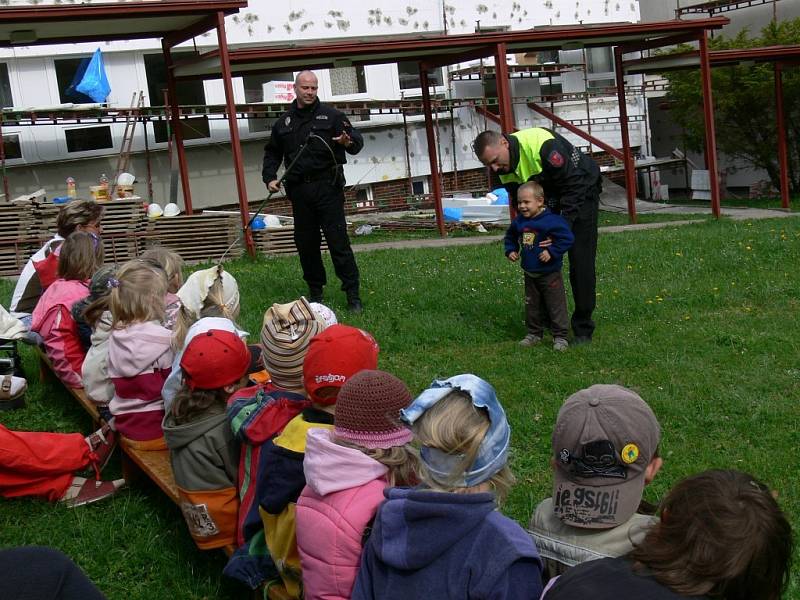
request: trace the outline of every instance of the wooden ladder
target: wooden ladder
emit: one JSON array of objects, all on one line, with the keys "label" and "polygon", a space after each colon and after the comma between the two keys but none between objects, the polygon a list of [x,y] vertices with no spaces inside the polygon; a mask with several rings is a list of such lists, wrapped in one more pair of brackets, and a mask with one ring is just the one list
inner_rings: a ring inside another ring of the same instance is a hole
[{"label": "wooden ladder", "polygon": [[136,125],[138,118],[140,109],[144,106],[144,99],[143,90],[137,92],[133,92],[130,111],[127,115],[124,132],[116,167],[115,172],[110,184],[111,185],[109,201],[115,197],[118,177],[128,169]]}]

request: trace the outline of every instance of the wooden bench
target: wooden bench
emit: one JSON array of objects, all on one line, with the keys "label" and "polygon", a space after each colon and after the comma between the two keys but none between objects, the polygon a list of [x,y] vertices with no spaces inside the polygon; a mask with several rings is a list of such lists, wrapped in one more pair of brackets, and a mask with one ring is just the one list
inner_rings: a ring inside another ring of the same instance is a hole
[{"label": "wooden bench", "polygon": [[[175,504],[180,505],[178,487],[175,481],[168,450],[146,451],[134,448],[122,441],[120,445],[123,458],[123,477],[129,482],[138,478],[141,473],[146,474]],[[100,416],[96,404],[90,400],[82,388],[63,387],[73,396],[92,418],[94,425],[99,426]],[[37,348],[40,364],[40,375],[43,380],[57,378],[51,362],[42,349]],[[267,596],[269,600],[293,600],[282,584],[273,584],[269,586]],[[222,549],[229,557],[235,550],[235,545],[227,545]],[[260,590],[255,590],[254,597],[261,598]]]}]

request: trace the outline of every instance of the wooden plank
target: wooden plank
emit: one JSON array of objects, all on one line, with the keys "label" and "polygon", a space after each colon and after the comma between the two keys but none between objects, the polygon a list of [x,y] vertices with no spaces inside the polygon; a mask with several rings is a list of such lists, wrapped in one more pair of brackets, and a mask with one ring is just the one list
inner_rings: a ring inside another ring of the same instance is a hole
[{"label": "wooden plank", "polygon": [[[99,412],[96,404],[89,399],[84,389],[80,388],[74,388],[64,385],[64,387],[78,402],[91,417],[94,423],[98,424],[100,420]],[[40,374],[45,367],[52,373],[55,374],[52,363],[42,348],[38,347],[36,349],[40,362]]]},{"label": "wooden plank", "polygon": [[139,450],[131,447],[126,440],[120,439],[120,446],[128,457],[175,503],[180,504],[179,493],[172,469],[168,450],[149,451]]}]

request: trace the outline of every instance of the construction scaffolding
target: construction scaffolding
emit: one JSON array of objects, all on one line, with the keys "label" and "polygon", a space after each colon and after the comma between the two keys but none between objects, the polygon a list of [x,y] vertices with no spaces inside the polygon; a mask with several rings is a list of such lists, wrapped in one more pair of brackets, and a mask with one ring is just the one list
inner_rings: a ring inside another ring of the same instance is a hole
[{"label": "construction scaffolding", "polygon": [[680,7],[675,10],[676,18],[690,14],[708,14],[709,17],[713,17],[714,15],[749,7],[771,4],[775,5],[779,0],[713,0],[683,7]]}]

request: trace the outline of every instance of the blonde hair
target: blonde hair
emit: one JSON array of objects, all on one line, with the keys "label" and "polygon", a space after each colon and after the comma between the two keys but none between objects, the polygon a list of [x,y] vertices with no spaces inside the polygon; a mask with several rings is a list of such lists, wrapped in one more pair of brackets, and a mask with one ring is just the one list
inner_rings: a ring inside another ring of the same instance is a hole
[{"label": "blonde hair", "polygon": [[162,245],[158,245],[150,248],[143,252],[140,258],[153,261],[160,265],[165,271],[168,282],[168,292],[172,293],[176,293],[184,283],[182,270],[184,262],[181,256],[176,252]]},{"label": "blonde hair", "polygon": [[520,193],[530,191],[536,199],[544,200],[544,189],[538,182],[534,181],[529,181],[520,185],[517,191],[517,196],[518,198]]},{"label": "blonde hair", "polygon": [[369,449],[334,436],[332,441],[341,446],[358,450],[387,467],[388,471],[386,477],[389,487],[402,486],[415,486],[419,481],[420,464],[418,451],[411,444],[405,444],[388,448]]},{"label": "blonde hair", "polygon": [[[422,461],[419,474],[422,481],[434,491],[450,492],[461,491],[465,488],[458,483],[477,457],[482,442],[491,425],[487,412],[475,407],[469,394],[458,390],[454,390],[432,406],[417,420],[413,427],[415,435],[420,444],[462,459],[446,481],[436,480]],[[498,504],[503,502],[515,481],[509,466],[505,465],[487,481],[497,495]]]},{"label": "blonde hair", "polygon": [[98,237],[84,231],[75,231],[69,235],[61,246],[58,261],[58,273],[61,278],[67,280],[86,280],[91,278],[94,273],[103,261],[103,249]]},{"label": "blonde hair", "polygon": [[117,328],[123,327],[133,323],[152,321],[162,322],[165,317],[164,297],[167,289],[167,279],[163,270],[146,261],[139,259],[135,259],[123,265],[118,271],[115,279],[111,280],[112,289],[109,298],[109,305],[112,315],[112,327]]},{"label": "blonde hair", "polygon": [[235,322],[239,313],[239,306],[233,307],[228,307],[224,299],[224,291],[221,271],[208,291],[199,315],[195,314],[192,310],[182,304],[177,313],[175,325],[173,329],[173,348],[177,350],[182,349],[190,327],[198,320],[205,317],[223,317]]}]

